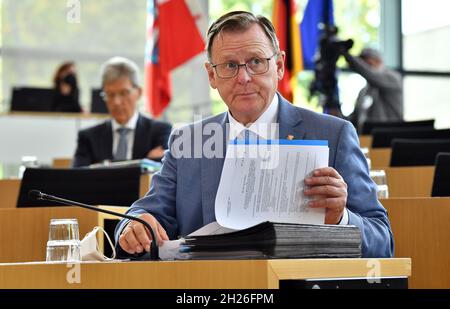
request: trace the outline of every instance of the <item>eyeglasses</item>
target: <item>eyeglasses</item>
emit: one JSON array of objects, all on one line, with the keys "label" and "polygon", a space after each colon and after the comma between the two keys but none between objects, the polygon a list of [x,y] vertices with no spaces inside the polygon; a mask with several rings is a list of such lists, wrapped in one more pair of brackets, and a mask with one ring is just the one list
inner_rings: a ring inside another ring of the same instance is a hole
[{"label": "eyeglasses", "polygon": [[110,101],[114,100],[117,95],[120,99],[124,99],[129,97],[135,88],[131,88],[129,89],[123,89],[116,93],[102,91],[101,90],[100,95],[104,101]]},{"label": "eyeglasses", "polygon": [[253,58],[243,64],[238,64],[233,62],[217,64],[215,65],[211,63],[211,65],[215,70],[218,77],[223,79],[227,79],[235,77],[238,73],[240,67],[244,67],[249,75],[258,75],[266,73],[269,69],[269,62],[274,56],[278,55],[278,52],[267,58]]}]

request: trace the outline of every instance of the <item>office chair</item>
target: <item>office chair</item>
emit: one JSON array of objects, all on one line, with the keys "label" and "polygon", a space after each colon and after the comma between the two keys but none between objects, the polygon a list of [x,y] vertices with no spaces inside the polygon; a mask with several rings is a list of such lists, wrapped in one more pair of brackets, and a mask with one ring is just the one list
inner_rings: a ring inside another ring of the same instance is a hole
[{"label": "office chair", "polygon": [[394,139],[392,143],[392,150],[390,166],[425,166],[434,165],[438,152],[450,152],[450,139]]},{"label": "office chair", "polygon": [[38,190],[44,193],[76,201],[93,205],[105,205],[126,206],[130,205],[139,198],[141,167],[121,167],[119,168],[98,168],[92,169],[88,168],[68,169],[36,168],[27,168],[24,173],[22,180],[18,199],[16,207],[48,206],[61,206],[61,204],[55,202],[34,200],[28,197],[29,190]]},{"label": "office chair", "polygon": [[11,106],[10,109],[12,111],[33,111],[48,112],[52,111],[52,106],[54,93],[53,89],[49,88],[18,87],[13,87],[12,92]]},{"label": "office chair", "polygon": [[439,153],[436,158],[435,168],[435,172],[434,177],[431,196],[433,197],[446,196],[450,196],[450,151],[445,153]]},{"label": "office chair", "polygon": [[384,148],[391,147],[392,140],[396,138],[403,139],[450,139],[450,129],[442,130],[435,130],[431,128],[412,127],[408,128],[377,128],[372,130],[372,148]]},{"label": "office chair", "polygon": [[102,89],[92,89],[91,92],[91,113],[95,113],[108,114],[109,112],[103,99],[100,95]]},{"label": "office chair", "polygon": [[363,125],[362,130],[362,134],[365,135],[371,134],[373,129],[382,128],[408,128],[412,127],[429,128],[431,129],[435,127],[434,126],[435,120],[433,119],[428,119],[430,120],[412,121],[389,121],[385,122],[371,121],[366,121]]}]

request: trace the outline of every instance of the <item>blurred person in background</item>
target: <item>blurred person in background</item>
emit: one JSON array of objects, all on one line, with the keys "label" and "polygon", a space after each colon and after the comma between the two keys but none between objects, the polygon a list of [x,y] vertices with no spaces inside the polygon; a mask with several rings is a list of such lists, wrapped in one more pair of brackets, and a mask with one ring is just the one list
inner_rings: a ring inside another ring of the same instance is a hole
[{"label": "blurred person in background", "polygon": [[52,111],[59,112],[69,112],[78,113],[82,112],[79,102],[79,91],[77,83],[76,70],[74,62],[65,62],[59,66],[55,73],[53,80],[54,89],[54,93],[52,105]]}]

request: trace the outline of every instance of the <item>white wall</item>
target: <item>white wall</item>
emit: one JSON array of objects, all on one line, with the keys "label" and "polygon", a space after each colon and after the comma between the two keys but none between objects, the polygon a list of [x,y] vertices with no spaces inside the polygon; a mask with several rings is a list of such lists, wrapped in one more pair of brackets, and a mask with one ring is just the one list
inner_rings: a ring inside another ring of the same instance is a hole
[{"label": "white wall", "polygon": [[36,156],[40,164],[50,164],[55,157],[72,158],[76,147],[77,135],[78,130],[98,123],[105,120],[100,118],[77,116],[60,116],[44,114],[40,115],[22,114],[24,115],[0,115],[0,162],[4,164],[17,164],[21,162],[21,156],[28,155]]}]

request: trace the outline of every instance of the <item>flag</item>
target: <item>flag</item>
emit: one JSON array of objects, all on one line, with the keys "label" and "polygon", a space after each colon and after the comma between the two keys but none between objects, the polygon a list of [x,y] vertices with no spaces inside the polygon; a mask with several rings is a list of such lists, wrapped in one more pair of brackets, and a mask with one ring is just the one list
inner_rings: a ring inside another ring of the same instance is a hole
[{"label": "flag", "polygon": [[155,116],[159,116],[168,105],[171,99],[172,90],[170,79],[170,72],[191,58],[204,51],[205,45],[204,41],[196,25],[196,22],[184,0],[147,0],[147,36],[145,73],[147,105],[151,113]]},{"label": "flag", "polygon": [[273,17],[272,19],[280,45],[280,49],[286,52],[285,70],[283,79],[279,81],[278,90],[285,98],[291,102],[294,100],[294,90],[297,83],[296,78],[297,74],[303,69],[302,56],[301,58],[302,50],[300,39],[299,25],[296,21],[296,6],[294,0],[274,0],[273,11]]},{"label": "flag", "polygon": [[318,28],[321,23],[330,25],[334,25],[333,4],[333,0],[309,0],[305,9],[303,18],[300,27],[304,68],[307,69],[313,70],[315,66],[314,61],[322,31]]}]

